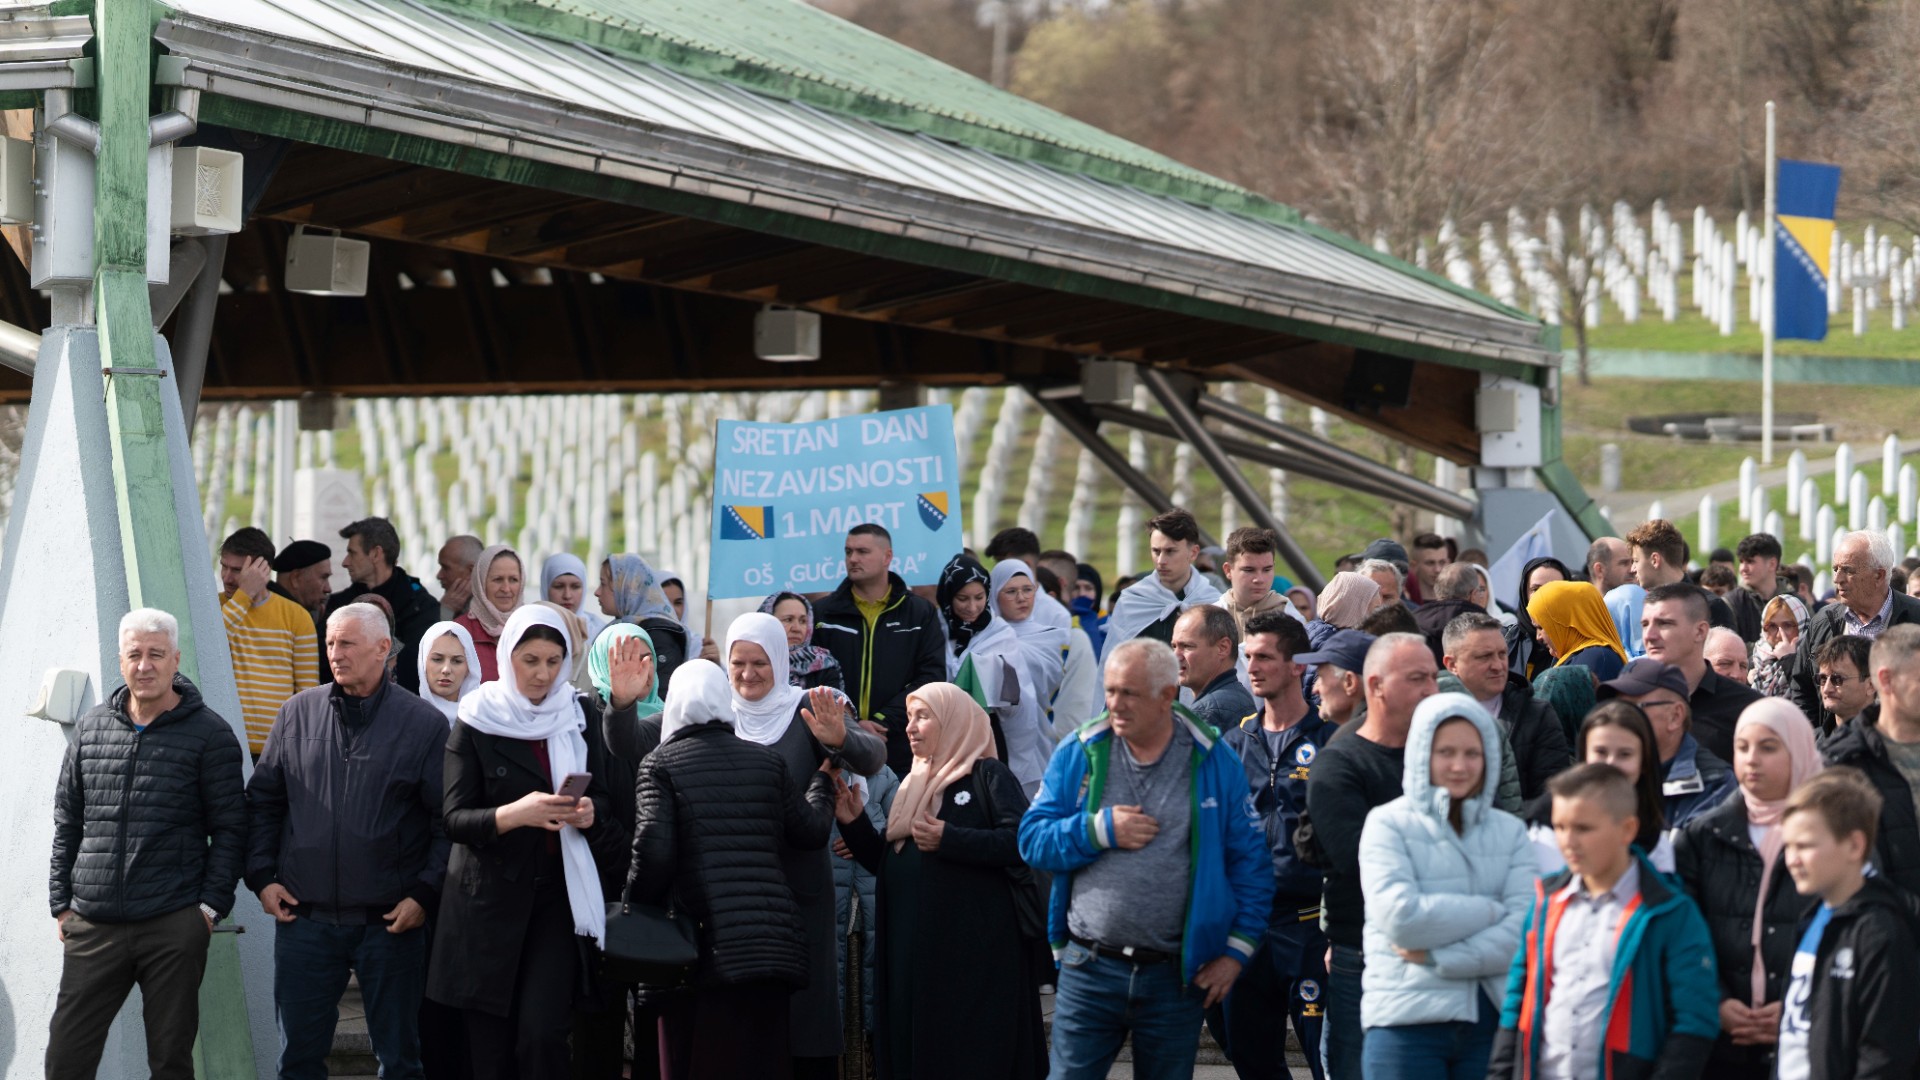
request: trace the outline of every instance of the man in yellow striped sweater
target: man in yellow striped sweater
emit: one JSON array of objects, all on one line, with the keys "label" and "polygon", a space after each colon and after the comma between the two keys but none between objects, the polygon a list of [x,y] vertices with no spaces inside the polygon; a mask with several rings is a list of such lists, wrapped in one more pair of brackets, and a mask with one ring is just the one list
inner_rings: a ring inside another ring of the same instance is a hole
[{"label": "man in yellow striped sweater", "polygon": [[297,603],[269,590],[270,564],[275,552],[271,539],[259,528],[239,528],[222,545],[219,558],[222,587],[222,614],[226,626],[250,752],[257,758],[281,706],[296,693],[318,684],[319,646],[313,616]]}]

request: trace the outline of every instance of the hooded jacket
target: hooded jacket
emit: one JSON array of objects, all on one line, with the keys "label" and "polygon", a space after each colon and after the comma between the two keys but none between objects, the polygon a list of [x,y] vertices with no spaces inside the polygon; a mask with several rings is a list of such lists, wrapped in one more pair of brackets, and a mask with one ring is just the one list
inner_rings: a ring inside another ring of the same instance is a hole
[{"label": "hooded jacket", "polygon": [[[1920,955],[1917,951],[1912,899],[1882,879],[1869,876],[1860,891],[1833,911],[1817,948],[1808,1009],[1810,1080],[1864,1080],[1868,1078],[1906,1078],[1914,1075],[1920,1056],[1920,1037],[1916,1037],[1913,1008],[1920,999]],[[1808,909],[1794,940],[1802,936],[1816,909]]]},{"label": "hooded jacket", "polygon": [[172,685],[181,701],[139,731],[127,711],[130,692],[124,685],[80,718],[64,756],[55,794],[49,905],[54,916],[70,909],[93,923],[138,922],[203,903],[225,916],[232,908],[246,849],[247,822],[239,742],[229,723],[205,706],[197,688],[185,676],[176,675]]},{"label": "hooded jacket", "polygon": [[855,599],[851,582],[844,580],[832,594],[816,603],[812,643],[831,652],[843,671],[848,695],[856,705],[859,717],[888,727],[888,764],[903,775],[912,762],[905,738],[906,698],[912,689],[948,678],[944,652],[946,639],[942,618],[933,603],[911,592],[901,577],[889,572],[889,594],[871,633]]},{"label": "hooded jacket", "polygon": [[1881,795],[1883,802],[1873,860],[1880,873],[1910,893],[1920,894],[1920,819],[1916,818],[1912,793],[1902,773],[1889,759],[1885,737],[1877,725],[1878,709],[1870,706],[1868,712],[1835,729],[1822,748],[1825,761],[1830,765],[1846,765],[1860,769]]},{"label": "hooded jacket", "polygon": [[[1474,725],[1484,748],[1499,746],[1494,720],[1466,694],[1441,694],[1426,699],[1415,709],[1406,744],[1401,796],[1371,811],[1362,832],[1359,853],[1360,877],[1368,902],[1363,938],[1366,957],[1361,1017],[1364,1028],[1477,1020],[1481,991],[1491,1001],[1500,999],[1529,904],[1536,866],[1523,823],[1494,806],[1494,792],[1483,771],[1479,790],[1460,804],[1461,832],[1448,822],[1452,796],[1431,781],[1431,760],[1436,731],[1445,721],[1463,717]],[[1395,947],[1428,952],[1428,962],[1415,964],[1400,956]]]},{"label": "hooded jacket", "polygon": [[[1607,1004],[1603,1014],[1598,1076],[1612,1080],[1690,1080],[1700,1076],[1719,1032],[1717,969],[1709,931],[1697,907],[1636,850],[1633,857],[1639,860],[1639,893],[1619,930]],[[1513,958],[1488,1075],[1503,1080],[1534,1080],[1544,1048],[1545,1014],[1551,989],[1551,961],[1562,904],[1555,897],[1572,879],[1566,870],[1536,882],[1533,903],[1522,927],[1522,945]]]},{"label": "hooded jacket", "polygon": [[[1264,830],[1239,759],[1217,734],[1183,706],[1173,705],[1173,722],[1186,724],[1193,740],[1189,771],[1191,814],[1186,913],[1181,953],[1182,982],[1190,982],[1199,968],[1231,950],[1243,963],[1253,955],[1267,928],[1274,892],[1274,877]],[[1058,745],[1040,790],[1019,828],[1019,854],[1030,866],[1053,875],[1047,922],[1048,936],[1057,957],[1068,942],[1068,917],[1073,875],[1114,845],[1110,813],[1100,805],[1114,745],[1110,719],[1104,712]]]}]

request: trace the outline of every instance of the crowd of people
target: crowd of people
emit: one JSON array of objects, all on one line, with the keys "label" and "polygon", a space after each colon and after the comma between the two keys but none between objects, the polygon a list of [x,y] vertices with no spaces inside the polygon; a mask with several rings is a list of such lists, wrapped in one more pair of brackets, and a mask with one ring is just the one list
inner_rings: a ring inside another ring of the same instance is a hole
[{"label": "crowd of people", "polygon": [[[1152,571],[1107,587],[1097,569],[1015,527],[951,558],[931,587],[902,581],[885,528],[862,523],[846,535],[843,582],[823,596],[779,590],[712,640],[686,627],[686,583],[629,552],[592,567],[564,552],[532,565],[511,547],[455,536],[438,551],[438,597],[403,568],[393,525],[372,517],[341,529],[349,588],[329,594],[332,548],[242,528],[220,547],[221,604],[243,716],[220,718],[183,674],[176,615],[136,609],[119,624],[120,687],[79,721],[57,780],[50,902],[65,958],[45,1063],[48,1077],[92,1077],[119,1005],[141,987],[153,1076],[189,1077],[208,932],[232,913],[240,880],[274,922],[274,999],[283,1080],[325,1077],[342,995],[355,979],[385,1078],[829,1078],[866,1059],[883,1080],[1105,1077],[1128,1042],[1137,1078],[1190,1077],[1204,1027],[1246,1080],[1289,1077],[1289,1028],[1314,1079],[1915,1076],[1920,1057],[1920,598],[1920,559],[1899,563],[1882,533],[1854,532],[1835,548],[1829,597],[1763,533],[1699,566],[1670,521],[1593,541],[1582,566],[1532,559],[1513,597],[1496,597],[1486,555],[1432,534],[1366,544],[1316,593],[1276,575],[1276,537],[1248,527],[1207,548],[1193,515],[1176,507],[1147,523]],[[621,982],[607,930],[638,907],[676,912],[692,926],[699,959],[678,977]]]}]

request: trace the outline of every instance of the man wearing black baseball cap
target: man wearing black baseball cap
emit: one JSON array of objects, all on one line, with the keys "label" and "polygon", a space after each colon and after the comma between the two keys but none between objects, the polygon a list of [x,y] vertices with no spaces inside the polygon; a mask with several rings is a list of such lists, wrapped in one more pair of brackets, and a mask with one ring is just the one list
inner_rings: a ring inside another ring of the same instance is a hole
[{"label": "man wearing black baseball cap", "polygon": [[1329,636],[1318,649],[1293,656],[1293,663],[1304,665],[1317,665],[1306,684],[1309,699],[1317,690],[1319,714],[1325,719],[1337,725],[1346,723],[1354,714],[1364,699],[1361,677],[1367,653],[1376,639],[1371,635],[1357,630],[1343,629]]},{"label": "man wearing black baseball cap", "polygon": [[1595,694],[1598,701],[1618,697],[1638,705],[1650,721],[1658,748],[1667,828],[1675,829],[1722,802],[1737,784],[1730,765],[1697,743],[1690,731],[1691,715],[1687,677],[1681,669],[1648,656],[1630,661],[1616,678],[1600,684]]}]

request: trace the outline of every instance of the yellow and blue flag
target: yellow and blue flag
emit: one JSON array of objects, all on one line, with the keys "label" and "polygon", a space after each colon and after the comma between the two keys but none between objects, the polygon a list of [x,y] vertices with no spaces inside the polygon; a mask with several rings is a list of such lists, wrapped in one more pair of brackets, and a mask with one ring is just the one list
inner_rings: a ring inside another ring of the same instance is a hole
[{"label": "yellow and blue flag", "polygon": [[774,537],[774,508],[770,506],[755,506],[727,505],[721,518],[720,540],[759,540]]},{"label": "yellow and blue flag", "polygon": [[1774,268],[1775,280],[1775,338],[1823,341],[1828,329],[1828,288],[1836,201],[1842,170],[1834,165],[1780,159],[1777,164]]}]

